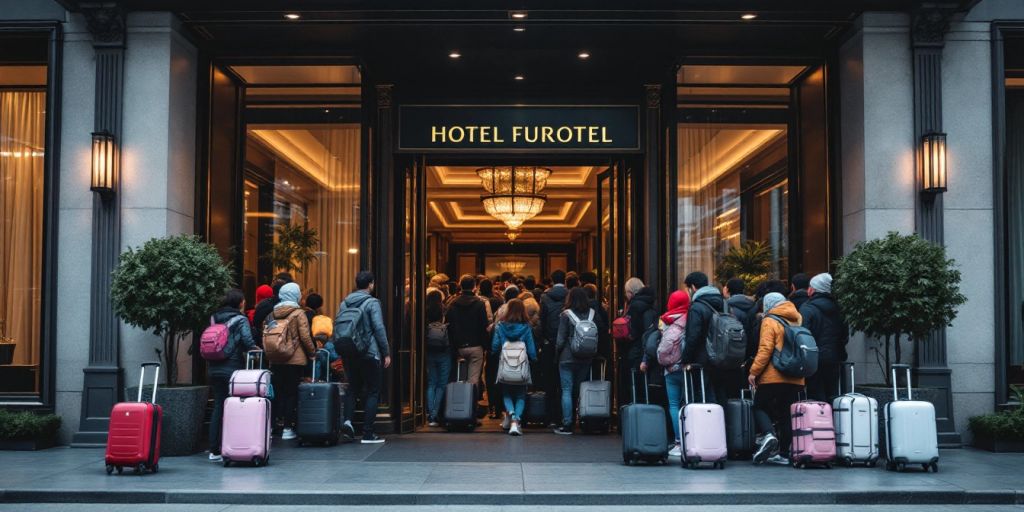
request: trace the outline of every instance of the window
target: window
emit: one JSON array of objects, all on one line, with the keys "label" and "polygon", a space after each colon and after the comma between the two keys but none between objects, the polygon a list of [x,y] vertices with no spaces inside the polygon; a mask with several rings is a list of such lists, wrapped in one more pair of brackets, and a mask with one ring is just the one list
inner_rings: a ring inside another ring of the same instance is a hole
[{"label": "window", "polygon": [[47,45],[45,39],[18,37],[16,46],[6,34],[0,41],[0,47],[25,49],[23,55],[5,55],[0,67],[0,249],[0,341],[0,399],[17,395],[37,395],[41,393],[42,317],[42,285],[44,257],[44,222],[47,91]]}]

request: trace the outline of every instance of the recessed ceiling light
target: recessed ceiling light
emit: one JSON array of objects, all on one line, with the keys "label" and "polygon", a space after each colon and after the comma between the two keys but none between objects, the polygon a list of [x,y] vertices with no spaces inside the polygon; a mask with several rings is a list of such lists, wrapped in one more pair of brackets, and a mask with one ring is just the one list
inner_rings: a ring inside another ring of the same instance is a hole
[{"label": "recessed ceiling light", "polygon": [[461,57],[462,56],[460,52],[456,50],[454,50],[450,52],[448,56],[453,59],[457,59]]},{"label": "recessed ceiling light", "polygon": [[296,20],[300,18],[301,17],[299,14],[295,13],[288,13],[284,15],[284,17],[290,20]]},{"label": "recessed ceiling light", "polygon": [[582,59],[589,59],[591,55],[589,52],[585,51],[581,51],[578,55],[579,58]]},{"label": "recessed ceiling light", "polygon": [[514,76],[514,78],[515,80],[520,81],[525,80],[525,76],[520,74],[518,74]]},{"label": "recessed ceiling light", "polygon": [[741,19],[746,20],[752,20],[757,19],[758,15],[754,13],[746,13],[741,15]]},{"label": "recessed ceiling light", "polygon": [[528,15],[527,11],[509,11],[509,16],[513,19],[518,20],[522,20],[527,19]]},{"label": "recessed ceiling light", "polygon": [[512,29],[516,32],[517,32],[521,33],[526,31],[526,26],[522,25],[517,25]]}]

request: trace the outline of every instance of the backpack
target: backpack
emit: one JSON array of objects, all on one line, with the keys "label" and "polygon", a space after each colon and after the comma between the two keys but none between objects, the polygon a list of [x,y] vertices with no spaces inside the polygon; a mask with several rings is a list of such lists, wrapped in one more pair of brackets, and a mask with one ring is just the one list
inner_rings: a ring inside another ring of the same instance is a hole
[{"label": "backpack", "polygon": [[343,355],[354,356],[360,356],[368,352],[371,338],[363,307],[371,299],[366,299],[354,307],[348,305],[347,301],[343,301],[340,309],[334,320],[334,328],[333,337],[336,350]]},{"label": "backpack", "polygon": [[448,335],[448,324],[443,320],[431,322],[427,325],[426,336],[426,341],[425,345],[427,350],[433,352],[442,352],[448,350],[450,342]]},{"label": "backpack", "polygon": [[301,309],[297,309],[283,319],[275,319],[272,314],[266,319],[263,335],[263,344],[266,357],[272,363],[287,363],[298,348],[300,343],[298,337],[291,337],[287,336],[290,324],[293,320],[296,314],[305,314]]},{"label": "backpack", "polygon": [[237,319],[242,317],[233,317],[224,324],[217,324],[211,316],[210,325],[202,333],[200,339],[200,355],[205,359],[209,361],[221,361],[226,360],[229,356],[228,346],[230,339],[230,328]]},{"label": "backpack", "polygon": [[747,349],[745,332],[742,323],[734,316],[728,312],[720,313],[706,301],[702,301],[712,311],[712,317],[708,327],[706,346],[708,361],[713,365],[719,368],[732,369],[739,368],[744,361]]},{"label": "backpack", "polygon": [[678,318],[663,331],[657,349],[657,363],[663,367],[668,368],[681,362],[682,358],[682,348],[684,340],[685,331],[686,315],[683,315]]},{"label": "backpack", "polygon": [[816,373],[818,366],[818,350],[816,341],[808,329],[802,326],[793,326],[776,315],[766,315],[782,324],[784,329],[784,337],[782,350],[774,350],[772,357],[772,364],[776,370],[785,375],[792,377],[810,377]]},{"label": "backpack", "polygon": [[571,309],[567,309],[568,314],[573,323],[574,327],[573,333],[569,343],[569,349],[574,357],[583,359],[594,357],[598,351],[598,329],[594,319],[595,313],[593,309],[589,310],[588,316],[585,320],[578,317]]},{"label": "backpack", "polygon": [[630,341],[632,337],[630,335],[630,316],[624,315],[614,320],[612,324],[611,334],[615,341],[624,342]]},{"label": "backpack", "polygon": [[323,335],[329,338],[333,335],[333,321],[328,315],[317,315],[312,318],[311,330],[312,335]]},{"label": "backpack", "polygon": [[506,341],[502,347],[499,358],[499,365],[496,382],[511,385],[530,385],[532,382],[526,343],[522,341]]}]

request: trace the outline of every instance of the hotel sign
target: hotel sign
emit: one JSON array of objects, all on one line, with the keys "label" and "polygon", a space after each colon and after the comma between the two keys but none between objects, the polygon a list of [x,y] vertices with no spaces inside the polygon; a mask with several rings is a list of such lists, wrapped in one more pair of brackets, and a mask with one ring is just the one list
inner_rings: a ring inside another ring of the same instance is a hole
[{"label": "hotel sign", "polygon": [[399,149],[405,151],[463,151],[467,150],[512,151],[534,150],[545,151],[639,151],[639,110],[637,106],[446,106],[420,105],[404,105],[399,107]]}]

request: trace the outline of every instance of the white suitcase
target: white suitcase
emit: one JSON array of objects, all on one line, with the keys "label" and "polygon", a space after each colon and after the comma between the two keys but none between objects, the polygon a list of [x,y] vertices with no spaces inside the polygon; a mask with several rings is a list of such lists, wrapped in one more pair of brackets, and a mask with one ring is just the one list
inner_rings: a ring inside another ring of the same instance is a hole
[{"label": "white suitcase", "polygon": [[[930,469],[934,472],[938,471],[937,461],[939,457],[935,409],[932,403],[924,401],[913,401],[911,393],[910,366],[903,364],[892,364],[894,401],[886,404],[884,413],[887,445],[887,470],[903,471],[908,464],[920,464],[926,471]],[[897,389],[897,369],[905,369],[907,380],[907,400],[899,400]]]},{"label": "white suitcase", "polygon": [[[879,425],[877,400],[855,392],[853,363],[844,363],[849,368],[850,382],[850,392],[835,398],[832,406],[837,448],[837,460],[850,466],[856,463],[874,467],[879,457]],[[842,385],[840,377],[840,390]]]}]

